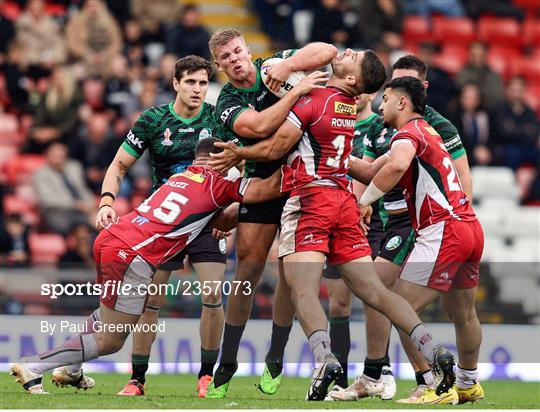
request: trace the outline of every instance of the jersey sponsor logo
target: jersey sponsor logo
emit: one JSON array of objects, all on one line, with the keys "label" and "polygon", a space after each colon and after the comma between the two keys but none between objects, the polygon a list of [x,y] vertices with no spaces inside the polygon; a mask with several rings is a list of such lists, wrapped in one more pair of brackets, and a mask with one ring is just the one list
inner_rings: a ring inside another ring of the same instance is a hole
[{"label": "jersey sponsor logo", "polygon": [[138,215],[131,220],[131,222],[139,225],[140,226],[144,225],[145,223],[149,222],[149,219],[145,217]]},{"label": "jersey sponsor logo", "polygon": [[[188,166],[190,166],[192,163],[188,161],[184,161],[173,165],[170,168],[171,174],[178,174],[184,172]],[[165,182],[168,179],[164,179]]]},{"label": "jersey sponsor logo", "polygon": [[424,129],[430,134],[434,136],[438,136],[438,134],[434,128],[430,126],[424,127]]},{"label": "jersey sponsor logo", "polygon": [[447,272],[443,272],[436,278],[434,282],[440,284],[451,284],[451,282],[449,279],[449,273]]},{"label": "jersey sponsor logo", "polygon": [[160,141],[163,146],[169,146],[173,145],[173,143],[170,139],[170,138],[172,134],[169,128],[167,128],[164,133],[164,140]]},{"label": "jersey sponsor logo", "polygon": [[368,135],[364,136],[362,143],[363,143],[364,147],[372,147],[372,144],[370,138],[369,140],[367,136]]},{"label": "jersey sponsor logo", "polygon": [[181,133],[192,133],[196,130],[192,127],[187,127],[189,128],[182,128],[178,129],[178,132]]},{"label": "jersey sponsor logo", "polygon": [[355,119],[331,118],[331,126],[336,127],[344,127],[353,128],[355,124]]},{"label": "jersey sponsor logo", "polygon": [[320,244],[323,242],[320,238],[319,240],[315,239],[313,233],[308,233],[310,234],[305,235],[304,240],[299,243],[300,245],[311,244]]},{"label": "jersey sponsor logo", "polygon": [[212,137],[212,130],[208,128],[204,128],[200,131],[199,136],[199,140],[201,140]]},{"label": "jersey sponsor logo", "polygon": [[206,178],[204,175],[200,174],[195,174],[191,172],[187,171],[182,174],[185,176],[185,177],[193,181],[198,183],[202,183],[204,182]]},{"label": "jersey sponsor logo", "polygon": [[356,106],[354,105],[349,104],[337,101],[335,101],[334,104],[334,111],[335,113],[352,115],[356,115]]},{"label": "jersey sponsor logo", "polygon": [[267,94],[268,92],[265,90],[255,99],[260,102]]},{"label": "jersey sponsor logo", "polygon": [[353,245],[352,247],[353,249],[364,248],[369,247],[369,243],[366,241],[364,242],[358,243]]},{"label": "jersey sponsor logo", "polygon": [[118,256],[124,260],[127,259],[128,255],[127,257],[127,252],[123,250],[119,250],[118,252]]},{"label": "jersey sponsor logo", "polygon": [[248,211],[246,207],[242,207],[240,210],[240,214],[247,214],[248,212]]},{"label": "jersey sponsor logo", "polygon": [[397,235],[393,237],[386,243],[385,249],[389,251],[397,249],[401,244],[402,242],[402,237],[398,235]]},{"label": "jersey sponsor logo", "polygon": [[255,106],[253,104],[249,103],[248,106],[250,109],[255,110]]},{"label": "jersey sponsor logo", "polygon": [[230,117],[233,112],[241,107],[240,105],[236,105],[227,109],[222,112],[220,117],[222,121],[224,123],[228,121]]},{"label": "jersey sponsor logo", "polygon": [[143,149],[142,143],[144,143],[139,138],[135,136],[131,129],[129,130],[127,137],[128,141],[132,143],[131,144],[141,149]]},{"label": "jersey sponsor logo", "polygon": [[166,185],[173,187],[182,189],[186,189],[189,185],[187,182],[183,182],[171,181],[170,180],[166,182]]},{"label": "jersey sponsor logo", "polygon": [[446,145],[447,150],[449,150],[457,146],[461,143],[461,140],[459,135],[456,135],[456,136],[449,140],[445,142],[445,147]]},{"label": "jersey sponsor logo", "polygon": [[310,96],[304,96],[300,98],[297,104],[301,107],[305,106],[311,102],[312,101],[312,97]]}]

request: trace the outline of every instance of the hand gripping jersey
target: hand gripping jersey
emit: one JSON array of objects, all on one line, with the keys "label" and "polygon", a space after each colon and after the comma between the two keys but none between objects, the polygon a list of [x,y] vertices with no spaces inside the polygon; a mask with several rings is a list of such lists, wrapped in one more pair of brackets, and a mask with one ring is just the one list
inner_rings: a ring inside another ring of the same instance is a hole
[{"label": "hand gripping jersey", "polygon": [[350,191],[350,181],[347,177],[348,161],[352,149],[356,119],[356,108],[354,98],[339,89],[332,87],[321,89],[315,89],[309,94],[299,99],[289,114],[288,120],[304,132],[296,149],[287,157],[287,163],[283,168],[282,191],[286,192],[306,185],[313,182],[320,185],[340,187]]},{"label": "hand gripping jersey", "polygon": [[171,176],[168,181],[149,197],[134,211],[124,216],[120,217],[117,223],[109,225],[106,230],[123,241],[147,261],[155,266],[167,261],[193,241],[215,214],[219,210],[234,202],[241,202],[251,179],[243,178],[229,180],[216,173],[201,167],[190,166],[184,172]]},{"label": "hand gripping jersey", "polygon": [[424,119],[412,119],[401,128],[393,137],[391,143],[392,148],[400,144],[412,144],[416,150],[416,155],[411,164],[399,183],[402,189],[408,208],[413,227],[418,230],[442,221],[450,220],[475,221],[476,217],[468,199],[463,191],[451,157],[439,134]]}]

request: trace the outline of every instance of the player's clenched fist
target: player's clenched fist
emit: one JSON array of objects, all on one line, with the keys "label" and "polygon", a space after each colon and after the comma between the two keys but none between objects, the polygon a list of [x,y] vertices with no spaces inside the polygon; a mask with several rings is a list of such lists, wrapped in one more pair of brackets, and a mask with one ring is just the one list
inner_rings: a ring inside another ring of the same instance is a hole
[{"label": "player's clenched fist", "polygon": [[104,228],[110,224],[115,222],[117,219],[117,214],[115,210],[111,206],[107,205],[103,205],[98,211],[96,218],[96,227],[99,231]]}]

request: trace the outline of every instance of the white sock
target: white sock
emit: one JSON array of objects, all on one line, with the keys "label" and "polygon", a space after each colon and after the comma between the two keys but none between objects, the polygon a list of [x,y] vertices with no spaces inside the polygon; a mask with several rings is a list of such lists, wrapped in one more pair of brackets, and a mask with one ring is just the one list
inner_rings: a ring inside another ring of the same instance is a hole
[{"label": "white sock", "polygon": [[478,382],[478,373],[477,369],[464,369],[457,365],[456,370],[456,386],[462,389],[466,389],[471,387]]},{"label": "white sock", "polygon": [[315,357],[315,361],[318,366],[323,363],[327,355],[332,354],[331,350],[330,339],[329,335],[326,331],[320,330],[311,334],[308,339],[309,346]]},{"label": "white sock", "polygon": [[431,370],[425,371],[427,372],[422,373],[422,375],[427,386],[432,387],[434,386],[435,382],[434,377]]},{"label": "white sock", "polygon": [[434,350],[435,344],[431,335],[428,330],[424,324],[420,323],[413,330],[410,335],[410,337],[427,361],[432,365],[434,360]]}]

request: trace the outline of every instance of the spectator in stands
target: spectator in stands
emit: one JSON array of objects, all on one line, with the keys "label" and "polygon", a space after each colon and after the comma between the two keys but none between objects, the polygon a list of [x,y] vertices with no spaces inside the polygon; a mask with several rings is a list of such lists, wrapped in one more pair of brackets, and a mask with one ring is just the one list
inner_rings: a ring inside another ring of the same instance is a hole
[{"label": "spectator in stands", "polygon": [[86,224],[77,224],[71,228],[67,238],[67,252],[59,258],[59,268],[65,268],[90,269],[95,269],[91,246],[92,242],[92,234],[88,225]]},{"label": "spectator in stands", "polygon": [[504,98],[504,89],[502,80],[499,74],[492,70],[487,63],[487,46],[483,43],[479,42],[475,42],[471,44],[469,52],[469,61],[458,74],[457,79],[458,86],[462,88],[465,84],[474,83],[480,88],[482,96],[482,100],[487,108],[491,110],[499,106]]},{"label": "spectator in stands", "polygon": [[209,59],[209,51],[208,47],[209,33],[200,23],[200,12],[198,7],[193,4],[187,4],[182,9],[180,20],[170,28],[166,35],[166,53],[170,53],[174,54],[179,58],[189,55],[196,55]]},{"label": "spectator in stands", "polygon": [[344,21],[344,16],[341,2],[338,0],[320,0],[320,2],[314,9],[314,14],[310,41],[320,41],[334,44],[339,48],[343,48],[348,44],[349,36]]},{"label": "spectator in stands", "polygon": [[4,267],[25,267],[29,266],[30,260],[30,255],[28,239],[29,230],[29,226],[24,223],[20,214],[13,213],[4,218],[4,225],[0,229],[0,264]]},{"label": "spectator in stands", "polygon": [[448,103],[454,99],[457,95],[458,91],[456,84],[449,74],[438,66],[434,60],[435,54],[438,52],[437,47],[434,43],[428,42],[422,42],[419,46],[418,53],[418,57],[428,65],[428,70],[426,79],[429,83],[429,90],[427,98],[427,104],[433,107],[445,117],[448,113]]},{"label": "spectator in stands", "polygon": [[252,0],[251,4],[260,20],[262,30],[269,35],[274,50],[281,50],[295,47],[295,37],[292,16],[295,11],[297,0]]},{"label": "spectator in stands", "polygon": [[83,166],[78,162],[69,159],[67,147],[60,143],[52,143],[46,151],[47,164],[37,171],[32,179],[44,221],[51,231],[66,235],[74,224],[90,223],[95,215],[95,198],[85,183]]},{"label": "spectator in stands", "polygon": [[112,123],[110,115],[103,113],[93,113],[86,125],[82,129],[81,138],[82,146],[79,151],[81,155],[80,159],[85,169],[87,182],[91,190],[99,194],[105,173],[108,166],[113,159],[116,152],[120,144],[115,147],[111,147],[110,142],[113,137],[110,125]]},{"label": "spectator in stands", "polygon": [[481,97],[480,90],[476,84],[471,83],[463,86],[460,92],[457,108],[453,110],[450,116],[453,124],[457,127],[467,153],[470,165],[487,165],[491,162],[492,156],[489,146],[490,128],[490,121],[488,113],[483,107]]},{"label": "spectator in stands", "polygon": [[495,144],[497,144],[497,151],[498,159],[502,164],[515,169],[526,163],[530,163],[534,166],[538,161],[538,148],[540,132],[540,123],[535,113],[527,104],[525,100],[526,84],[525,80],[520,77],[514,77],[508,82],[506,90],[506,100],[499,106],[494,115],[494,132],[492,136]]},{"label": "spectator in stands", "polygon": [[15,36],[15,27],[12,21],[5,16],[2,12],[2,5],[4,2],[4,0],[0,0],[0,39],[3,39],[0,43],[0,66],[3,65],[6,61],[8,46]]},{"label": "spectator in stands", "polygon": [[66,44],[59,27],[52,17],[46,14],[44,0],[30,0],[27,4],[25,12],[20,15],[16,22],[16,35],[19,43],[23,50],[24,59],[26,64],[38,71],[50,69],[54,65],[64,62],[66,58]]},{"label": "spectator in stands", "polygon": [[86,0],[82,9],[70,18],[66,27],[66,36],[69,49],[73,56],[78,59],[85,61],[88,67],[91,72],[102,76],[106,75],[113,57],[121,51],[122,43],[122,37],[119,25],[102,0]]},{"label": "spectator in stands", "polygon": [[177,21],[181,13],[182,9],[181,2],[178,1],[162,0],[142,1],[140,0],[131,0],[131,9],[132,15],[140,25],[142,29],[144,40],[150,40],[153,34],[160,32],[164,23],[170,25]]},{"label": "spectator in stands", "polygon": [[433,13],[437,13],[449,17],[464,17],[464,12],[460,0],[405,0],[405,10],[408,15],[418,15],[428,19],[431,19]]},{"label": "spectator in stands", "polygon": [[6,86],[10,101],[10,106],[14,109],[19,111],[30,112],[32,109],[29,101],[29,97],[34,88],[34,83],[26,74],[26,66],[24,62],[22,48],[15,39],[8,45],[7,50],[6,61],[0,67],[4,73]]},{"label": "spectator in stands", "polygon": [[401,36],[404,14],[402,0],[362,0],[356,8],[356,13],[359,17],[357,30],[363,33],[363,37],[367,43],[369,47],[373,47],[373,45],[382,41],[386,44],[393,50],[401,48],[402,41]]},{"label": "spectator in stands", "polygon": [[36,110],[33,129],[31,129],[27,146],[27,152],[34,153],[43,153],[47,146],[54,141],[60,141],[69,145],[75,134],[79,121],[79,108],[82,103],[82,93],[77,84],[70,70],[62,66],[57,66],[53,71],[49,88],[41,100]]},{"label": "spectator in stands", "polygon": [[523,10],[513,4],[512,5],[512,0],[468,0],[464,2],[467,15],[474,19],[478,19],[481,15],[486,13],[495,15],[501,17],[511,17],[523,20],[525,14]]},{"label": "spectator in stands", "polygon": [[137,20],[131,19],[124,24],[124,34],[125,40],[123,48],[123,54],[127,57],[130,68],[131,67],[147,66],[149,59],[145,52],[144,45],[142,38],[142,28],[140,23]]},{"label": "spectator in stands", "polygon": [[130,91],[130,87],[128,75],[128,63],[126,57],[118,53],[113,59],[111,63],[111,70],[105,84],[105,103],[108,108],[112,109],[118,114],[122,113],[124,105],[133,98],[133,97]]},{"label": "spectator in stands", "polygon": [[166,54],[161,57],[159,68],[159,71],[157,75],[157,92],[156,105],[165,104],[170,102],[175,99],[176,93],[173,88],[172,84],[171,79],[177,59],[174,55],[170,54]]}]

